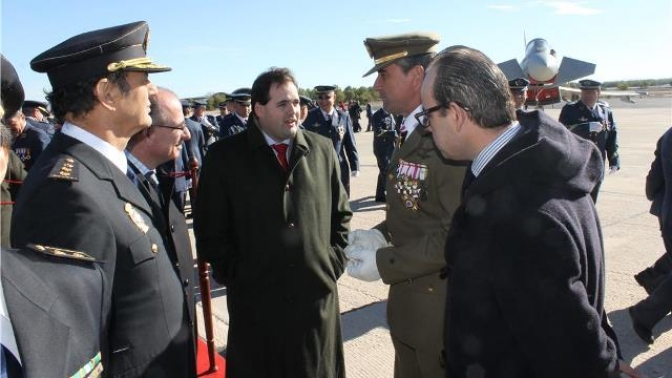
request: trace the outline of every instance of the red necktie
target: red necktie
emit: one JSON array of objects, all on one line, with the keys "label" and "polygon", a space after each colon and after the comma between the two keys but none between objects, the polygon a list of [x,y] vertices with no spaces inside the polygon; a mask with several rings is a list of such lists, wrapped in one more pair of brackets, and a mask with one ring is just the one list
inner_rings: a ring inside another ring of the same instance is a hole
[{"label": "red necktie", "polygon": [[286,153],[288,146],[287,144],[283,143],[280,143],[272,145],[272,148],[276,151],[278,160],[281,166],[286,170],[288,170],[289,166],[287,159]]}]

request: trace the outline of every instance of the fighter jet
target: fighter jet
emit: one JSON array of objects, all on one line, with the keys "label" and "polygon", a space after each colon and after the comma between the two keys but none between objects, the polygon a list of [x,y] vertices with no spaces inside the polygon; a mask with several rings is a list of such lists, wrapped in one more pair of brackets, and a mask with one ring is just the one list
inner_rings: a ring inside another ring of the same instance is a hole
[{"label": "fighter jet", "polygon": [[517,78],[525,78],[531,82],[528,88],[528,105],[547,105],[561,102],[560,86],[572,81],[591,75],[595,72],[595,64],[565,57],[559,62],[554,51],[545,39],[537,38],[530,41],[527,45],[525,56],[520,64],[516,58],[497,64],[509,80]]}]

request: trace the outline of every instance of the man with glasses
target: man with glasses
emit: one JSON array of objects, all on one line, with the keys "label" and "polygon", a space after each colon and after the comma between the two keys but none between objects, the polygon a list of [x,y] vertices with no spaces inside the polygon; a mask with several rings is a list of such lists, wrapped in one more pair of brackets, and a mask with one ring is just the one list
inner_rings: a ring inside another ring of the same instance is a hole
[{"label": "man with glasses", "polygon": [[[161,227],[157,225],[154,210],[134,183],[139,177],[130,170],[124,150],[133,135],[149,128],[152,123],[149,97],[157,91],[147,74],[168,71],[169,67],[154,64],[146,54],[150,30],[146,22],[139,21],[77,35],[45,51],[31,61],[31,69],[47,74],[53,90],[47,96],[56,117],[65,122],[25,181],[14,209],[12,224],[12,245],[19,247],[34,243],[61,249],[84,252],[100,263],[99,275],[105,282],[102,302],[110,303],[100,318],[102,324],[94,339],[69,344],[85,350],[90,345],[99,345],[100,355],[90,354],[91,363],[102,361],[106,376],[196,377],[192,323],[186,313],[189,299],[185,295],[185,283],[175,271],[174,259],[166,245]],[[53,324],[53,337],[68,333],[70,328],[79,326],[71,322]],[[91,296],[82,308],[101,301],[99,297]],[[43,342],[52,339],[51,334],[34,334]],[[72,376],[77,370],[60,375]]]},{"label": "man with glasses", "polygon": [[420,89],[427,65],[435,54],[435,45],[440,41],[436,33],[414,33],[366,39],[364,43],[376,65],[363,76],[378,72],[374,86],[383,101],[383,108],[393,114],[403,115],[400,146],[393,154],[386,176],[387,207],[386,220],[371,230],[357,230],[350,234],[351,245],[346,251],[350,260],[347,272],[354,277],[367,281],[381,279],[390,286],[387,311],[387,318],[395,351],[395,378],[443,378],[445,374],[443,366],[443,330],[446,290],[445,276],[442,272],[446,265],[443,248],[453,214],[460,201],[460,191],[465,171],[464,167],[445,160],[436,151],[431,135],[422,125],[429,109],[423,112],[420,97]]},{"label": "man with glasses", "polygon": [[322,135],[332,140],[337,155],[339,159],[341,174],[341,181],[349,198],[350,192],[350,176],[354,177],[358,177],[359,173],[359,161],[356,143],[351,118],[347,113],[338,109],[334,106],[335,102],[335,86],[327,85],[319,85],[314,88],[317,95],[317,99],[318,107],[309,111],[307,116],[303,123],[304,127],[308,130]]},{"label": "man with glasses", "polygon": [[495,376],[502,377],[619,377],[619,364],[631,377],[638,374],[618,360],[617,347],[604,328],[604,254],[597,213],[589,194],[600,176],[602,162],[599,152],[592,143],[574,135],[541,111],[516,113],[506,78],[496,64],[479,51],[463,46],[453,46],[439,53],[428,68],[421,92],[426,121],[437,148],[445,158],[472,161],[462,203],[456,212],[445,245],[448,277],[445,340],[447,377]]}]

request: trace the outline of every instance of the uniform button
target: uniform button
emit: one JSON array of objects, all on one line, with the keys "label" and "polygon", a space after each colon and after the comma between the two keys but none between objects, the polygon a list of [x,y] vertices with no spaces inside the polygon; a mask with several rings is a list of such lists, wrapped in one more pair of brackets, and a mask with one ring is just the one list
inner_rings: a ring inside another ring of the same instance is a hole
[{"label": "uniform button", "polygon": [[179,262],[176,262],[175,265],[176,268],[179,268],[180,266]]},{"label": "uniform button", "polygon": [[193,327],[194,325],[195,324],[191,321],[189,321],[188,325],[189,327]]},{"label": "uniform button", "polygon": [[295,226],[295,224],[290,222],[288,225],[289,228],[294,228]]},{"label": "uniform button", "polygon": [[170,227],[171,232],[175,232],[175,228],[174,223],[173,225],[171,222]]},{"label": "uniform button", "polygon": [[428,290],[428,292],[433,292],[434,290],[434,288],[433,287],[429,287]]},{"label": "uniform button", "polygon": [[290,185],[287,184],[285,187],[285,191],[290,191]]},{"label": "uniform button", "polygon": [[189,280],[188,278],[183,281],[183,284],[186,288],[189,284]]},{"label": "uniform button", "polygon": [[158,244],[153,243],[151,246],[151,250],[153,253],[157,253],[159,249],[157,245]]}]

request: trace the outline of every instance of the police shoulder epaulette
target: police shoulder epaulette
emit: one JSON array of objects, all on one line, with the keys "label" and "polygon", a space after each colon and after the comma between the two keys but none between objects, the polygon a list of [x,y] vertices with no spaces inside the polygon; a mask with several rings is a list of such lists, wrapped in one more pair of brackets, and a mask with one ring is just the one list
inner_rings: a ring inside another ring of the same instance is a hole
[{"label": "police shoulder epaulette", "polygon": [[73,158],[69,156],[62,156],[56,163],[50,172],[48,177],[54,179],[74,181],[78,181],[79,165],[80,163]]},{"label": "police shoulder epaulette", "polygon": [[46,255],[57,257],[77,260],[82,261],[94,262],[97,260],[86,253],[77,251],[54,247],[50,246],[46,246],[38,244],[28,244],[27,247],[37,252],[42,253]]}]

